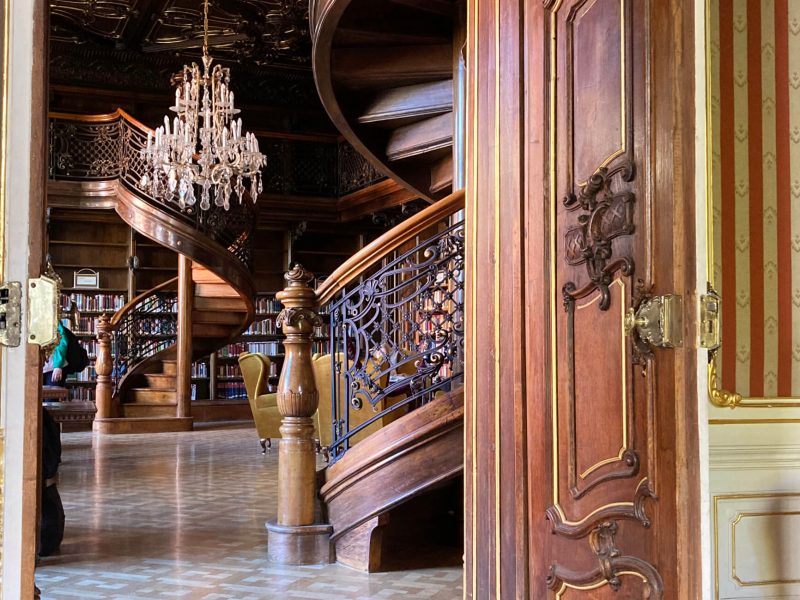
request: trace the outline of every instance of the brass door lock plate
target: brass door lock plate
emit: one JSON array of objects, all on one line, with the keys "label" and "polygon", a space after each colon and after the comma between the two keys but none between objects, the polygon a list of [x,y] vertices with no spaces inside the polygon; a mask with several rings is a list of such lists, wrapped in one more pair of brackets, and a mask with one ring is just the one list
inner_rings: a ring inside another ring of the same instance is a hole
[{"label": "brass door lock plate", "polygon": [[721,298],[717,292],[709,285],[707,294],[700,297],[700,347],[715,351],[721,346],[721,338],[719,326],[719,322],[721,306]]},{"label": "brass door lock plate", "polygon": [[641,340],[650,346],[664,348],[673,348],[680,347],[683,342],[683,310],[682,297],[678,295],[664,295],[651,297],[642,302],[638,309],[630,308],[625,316],[625,331],[627,336],[635,332]]},{"label": "brass door lock plate", "polygon": [[21,331],[21,307],[22,291],[20,282],[8,282],[0,285],[0,345],[8,347],[17,347],[20,345]]},{"label": "brass door lock plate", "polygon": [[58,280],[45,275],[38,278],[29,280],[28,291],[28,302],[29,306],[28,319],[28,341],[33,344],[37,344],[45,349],[49,349],[58,343],[58,326],[60,286]]}]

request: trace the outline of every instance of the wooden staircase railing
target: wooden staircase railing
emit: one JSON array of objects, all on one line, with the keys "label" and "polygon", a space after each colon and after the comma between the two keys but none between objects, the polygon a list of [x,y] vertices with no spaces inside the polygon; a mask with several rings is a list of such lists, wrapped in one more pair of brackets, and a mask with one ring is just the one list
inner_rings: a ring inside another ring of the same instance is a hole
[{"label": "wooden staircase railing", "polygon": [[[319,407],[319,395],[312,364],[313,328],[321,323],[319,308],[326,303],[331,307],[332,342],[333,402],[334,441],[329,450],[334,460],[340,459],[351,445],[352,438],[388,414],[426,403],[439,391],[448,390],[463,374],[463,288],[464,232],[463,225],[464,191],[459,191],[405,221],[352,256],[315,291],[308,285],[314,276],[298,265],[286,275],[287,287],[276,296],[285,305],[277,321],[286,335],[286,355],[278,386],[278,405],[282,418],[279,464],[278,516],[268,524],[270,559],[285,564],[311,564],[329,562],[331,527],[315,522],[316,482],[315,440],[312,419]],[[407,396],[376,414],[370,409],[407,389]],[[351,429],[351,408],[369,416]],[[371,351],[377,347],[384,353],[377,360]],[[360,338],[350,349],[348,339]],[[391,371],[396,378],[386,385]]]},{"label": "wooden staircase railing", "polygon": [[[109,114],[88,116],[54,113],[50,115],[50,180],[75,183],[90,192],[100,184],[113,190],[115,210],[134,230],[190,260],[193,267],[186,269],[186,277],[197,280],[198,285],[188,287],[197,298],[207,294],[209,301],[203,303],[205,312],[237,300],[234,312],[241,316],[217,325],[213,319],[194,324],[186,334],[194,341],[194,358],[214,351],[228,343],[248,327],[254,318],[251,243],[258,211],[252,202],[233,203],[229,210],[214,206],[206,211],[153,197],[150,193],[141,151],[146,145],[149,129],[121,109]],[[180,287],[176,278],[145,292],[132,300],[111,318],[101,319],[98,324],[97,396],[98,412],[96,423],[120,416],[120,401],[128,382],[141,373],[147,373],[145,379],[159,390],[152,393],[139,389],[140,395],[163,401],[164,381],[175,381],[174,366],[161,375],[146,366],[156,360],[172,360],[176,350],[178,314],[171,310],[162,310],[174,296],[166,291]],[[167,329],[154,336],[148,327],[156,318]],[[165,407],[156,405],[154,413],[164,414]],[[179,403],[177,413],[185,412]],[[138,406],[137,414],[147,407]]]}]

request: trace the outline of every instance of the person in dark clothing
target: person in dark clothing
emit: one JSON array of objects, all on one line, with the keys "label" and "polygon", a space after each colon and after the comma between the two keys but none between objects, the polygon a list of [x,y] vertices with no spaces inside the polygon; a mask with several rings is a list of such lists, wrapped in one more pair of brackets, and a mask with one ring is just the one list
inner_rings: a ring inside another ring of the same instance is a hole
[{"label": "person in dark clothing", "polygon": [[65,386],[68,350],[68,337],[65,330],[65,326],[59,321],[58,328],[59,342],[45,364],[43,370],[43,384],[47,386],[53,385],[63,387]]},{"label": "person in dark clothing", "polygon": [[41,509],[39,547],[38,554],[42,556],[49,556],[58,550],[63,539],[65,523],[65,515],[61,499],[56,485],[59,465],[61,461],[61,452],[60,427],[44,407],[42,423],[42,466]]}]

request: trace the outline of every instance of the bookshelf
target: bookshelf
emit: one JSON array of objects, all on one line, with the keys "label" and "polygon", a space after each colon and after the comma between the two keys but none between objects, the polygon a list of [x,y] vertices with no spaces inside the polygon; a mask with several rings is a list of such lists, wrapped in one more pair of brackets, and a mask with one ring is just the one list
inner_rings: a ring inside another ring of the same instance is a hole
[{"label": "bookshelf", "polygon": [[[62,281],[61,310],[69,326],[86,349],[90,359],[90,366],[82,373],[69,376],[66,383],[72,400],[94,400],[96,378],[94,367],[96,356],[95,321],[103,313],[115,313],[136,295],[177,276],[177,254],[148,240],[133,230],[112,210],[83,210],[67,208],[51,208],[48,214],[47,230],[48,254],[54,269]],[[75,287],[75,272],[88,268],[98,274],[98,286],[94,288]]]}]

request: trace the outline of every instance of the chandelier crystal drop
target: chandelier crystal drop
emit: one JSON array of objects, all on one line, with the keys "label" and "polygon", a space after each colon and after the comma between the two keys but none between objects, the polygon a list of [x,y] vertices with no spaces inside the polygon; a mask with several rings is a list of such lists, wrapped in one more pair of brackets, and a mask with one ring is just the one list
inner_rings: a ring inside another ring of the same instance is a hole
[{"label": "chandelier crystal drop", "polygon": [[240,111],[234,106],[234,93],[229,89],[230,79],[229,69],[218,64],[212,65],[213,60],[208,51],[208,0],[204,0],[203,70],[195,63],[184,66],[182,76],[176,85],[175,104],[169,109],[177,114],[170,122],[169,116],[164,116],[164,124],[148,135],[147,144],[140,154],[146,165],[145,172],[139,184],[155,198],[176,203],[183,209],[194,206],[199,192],[200,210],[210,210],[212,198],[215,205],[230,209],[230,195],[235,192],[241,204],[248,182],[251,199],[254,203],[262,191],[261,168],[266,165],[266,158],[260,151],[258,141],[252,133],[243,132],[241,118],[234,118]]}]

